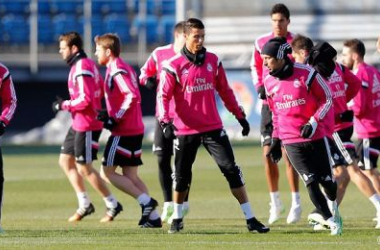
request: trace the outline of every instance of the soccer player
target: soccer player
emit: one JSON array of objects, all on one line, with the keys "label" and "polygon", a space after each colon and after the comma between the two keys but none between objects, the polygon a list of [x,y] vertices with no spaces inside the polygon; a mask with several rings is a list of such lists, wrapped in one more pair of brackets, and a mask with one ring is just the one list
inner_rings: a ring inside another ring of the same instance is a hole
[{"label": "soccer player", "polygon": [[[347,186],[350,180],[356,185],[359,189],[373,204],[377,212],[376,219],[380,214],[380,197],[376,192],[371,182],[359,169],[356,162],[357,156],[351,140],[353,132],[353,112],[349,110],[347,105],[354,97],[358,92],[361,84],[359,79],[347,68],[340,64],[335,62],[336,50],[326,42],[320,43],[315,46],[312,43],[302,48],[302,44],[306,44],[306,41],[311,41],[308,37],[296,36],[292,43],[293,53],[297,61],[298,55],[301,61],[310,63],[320,74],[326,78],[333,95],[334,117],[334,133],[332,137],[333,142],[331,146],[331,159],[333,162],[333,172],[338,184],[337,197],[337,204],[339,205],[344,197]],[[312,223],[319,223],[313,227],[317,229],[326,224],[322,224],[318,222],[321,217],[318,213],[313,213],[308,216]],[[302,50],[304,50],[306,57],[301,57]]]},{"label": "soccer player", "polygon": [[101,100],[103,96],[102,86],[103,80],[94,61],[88,58],[83,50],[83,40],[77,32],[69,32],[59,36],[59,52],[66,63],[71,67],[68,79],[68,88],[70,95],[70,100],[62,100],[60,97],[53,105],[53,110],[56,112],[63,110],[70,112],[72,117],[72,125],[68,132],[61,148],[61,152],[59,158],[59,164],[67,176],[77,195],[79,207],[73,216],[69,218],[69,222],[76,222],[93,213],[96,210],[90,200],[84,184],[85,178],[97,192],[102,196],[107,208],[106,215],[99,221],[104,222],[112,221],[123,209],[121,205],[112,194],[100,176],[98,172],[92,165],[92,161],[97,159],[98,141],[100,135],[104,124],[96,119],[97,114],[97,110],[101,109]]},{"label": "soccer player", "polygon": [[[287,7],[283,4],[275,4],[272,8],[270,13],[272,24],[272,32],[263,35],[256,39],[251,64],[251,72],[253,82],[258,93],[258,97],[263,100],[261,112],[261,141],[263,148],[263,157],[265,168],[265,172],[270,194],[270,206],[268,223],[272,224],[279,220],[281,214],[284,210],[279,194],[279,171],[277,162],[273,162],[270,158],[266,157],[272,141],[272,134],[273,128],[272,119],[272,115],[267,102],[263,81],[268,74],[268,70],[264,66],[264,62],[261,54],[264,44],[273,37],[285,37],[288,43],[290,43],[295,35],[287,30],[290,23],[290,13]],[[301,208],[299,192],[299,178],[286,157],[284,157],[286,168],[286,173],[291,190],[292,204],[287,219],[287,223],[296,223],[300,219],[302,210]]]},{"label": "soccer player", "polygon": [[380,147],[380,72],[374,67],[364,63],[365,49],[363,42],[357,39],[351,39],[345,41],[343,45],[342,56],[342,63],[351,70],[361,80],[361,87],[358,93],[353,100],[352,108],[355,117],[354,122],[354,128],[359,140],[359,142],[356,148],[359,158],[358,166],[362,169],[365,174],[371,181],[378,194],[380,191],[380,175],[377,169],[377,163]]},{"label": "soccer player", "polygon": [[[166,139],[163,134],[162,130],[157,120],[156,120],[154,136],[153,151],[157,156],[159,171],[159,180],[164,198],[163,210],[161,216],[161,220],[165,222],[170,222],[170,218],[173,212],[173,202],[172,198],[173,194],[173,185],[171,161],[173,153],[173,139]],[[141,69],[141,73],[139,79],[141,85],[145,86],[149,89],[159,89],[158,85],[160,78],[160,73],[165,62],[178,53],[183,47],[185,42],[184,31],[184,26],[185,22],[181,21],[176,24],[174,28],[174,43],[156,48],[147,60]],[[183,214],[185,215],[189,212],[188,193],[187,195],[183,207]],[[170,101],[169,114],[170,119],[173,119],[174,115],[174,100]],[[158,105],[156,105],[156,117],[158,117]]]},{"label": "soccer player", "polygon": [[[95,37],[96,49],[95,55],[97,56],[99,65],[107,65],[104,88],[107,110],[99,112],[98,119],[102,121],[105,128],[111,131],[111,135],[108,139],[102,161],[102,176],[106,181],[111,183],[120,190],[130,195],[136,199],[142,208],[142,215],[138,224],[142,227],[158,228],[162,226],[161,220],[158,213],[154,208],[158,205],[157,201],[149,196],[147,187],[138,175],[138,166],[142,164],[141,156],[142,152],[142,143],[144,131],[144,126],[142,118],[141,103],[141,98],[138,86],[137,76],[133,68],[120,58],[121,44],[119,37],[114,34],[107,33],[103,35]],[[119,165],[122,170],[122,174],[115,171]]]},{"label": "soccer player", "polygon": [[[231,88],[229,87],[224,69],[218,57],[214,54],[206,51],[203,45],[205,38],[205,29],[201,20],[192,17],[186,21],[185,28],[185,45],[179,54],[170,59],[161,72],[158,96],[159,114],[158,118],[166,138],[172,138],[177,137],[175,141],[175,185],[173,199],[174,204],[173,221],[169,233],[177,233],[183,229],[183,221],[182,206],[189,187],[192,174],[192,167],[199,147],[202,143],[215,161],[226,178],[232,193],[238,201],[247,221],[248,231],[257,231],[263,234],[270,230],[259,222],[252,211],[242,176],[242,172],[236,163],[231,145],[219,115],[216,104],[215,94],[218,93],[228,110],[234,115],[243,128],[242,135],[246,137],[251,129],[244,113],[238,104]],[[175,109],[173,121],[169,114],[170,99],[174,99]]]},{"label": "soccer player", "polygon": [[325,128],[321,124],[332,107],[332,100],[331,91],[321,76],[314,70],[307,66],[292,62],[286,54],[291,53],[291,48],[284,38],[278,37],[269,40],[262,49],[264,64],[269,69],[269,75],[263,80],[269,106],[273,113],[273,141],[268,153],[273,161],[278,161],[282,156],[281,142],[291,163],[303,180],[312,202],[321,212],[324,219],[328,221],[332,235],[338,235],[342,233],[341,221],[337,205],[333,207],[334,216],[330,211],[326,199],[322,193],[319,185],[322,185],[329,201],[335,201],[337,187],[332,175],[328,154],[328,147]]},{"label": "soccer player", "polygon": [[[16,94],[13,83],[11,75],[7,67],[0,63],[0,93],[1,103],[0,126],[0,137],[4,134],[6,128],[9,124],[12,119],[17,106],[17,101]],[[2,153],[0,147],[0,234],[5,233],[1,225],[2,211],[3,204],[4,182],[3,162]]]}]

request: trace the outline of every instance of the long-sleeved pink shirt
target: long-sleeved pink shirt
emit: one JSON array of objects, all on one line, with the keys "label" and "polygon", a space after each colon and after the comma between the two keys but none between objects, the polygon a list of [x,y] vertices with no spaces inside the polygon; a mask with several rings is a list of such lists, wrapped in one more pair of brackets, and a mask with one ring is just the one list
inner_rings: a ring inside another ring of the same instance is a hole
[{"label": "long-sleeved pink shirt", "polygon": [[[326,129],[322,123],[332,106],[332,101],[331,92],[325,80],[310,67],[299,63],[294,63],[293,74],[289,78],[282,80],[269,75],[264,79],[264,84],[268,98],[268,104],[273,113],[273,123],[274,127],[273,136],[281,139],[283,144],[287,144],[315,140],[322,138],[326,135]],[[318,124],[316,131],[311,139],[304,139],[301,135],[301,127],[307,123],[312,117]]]},{"label": "long-sleeved pink shirt", "polygon": [[101,110],[101,100],[103,97],[102,84],[103,86],[103,80],[94,61],[88,58],[81,58],[71,66],[71,68],[68,79],[68,87],[70,96],[70,100],[65,100],[62,104],[62,109],[70,112],[73,120],[73,129],[80,132],[89,131],[102,130],[103,126],[102,122],[101,122],[96,119],[97,115],[97,110]]},{"label": "long-sleeved pink shirt", "polygon": [[[264,82],[263,84],[264,79],[269,73],[268,69],[264,66],[264,62],[261,53],[263,46],[272,38],[274,38],[274,32],[264,34],[256,39],[250,64],[252,81],[257,91],[259,87],[263,86]],[[292,44],[291,43],[294,37],[294,33],[288,32],[286,38],[288,44]],[[263,100],[263,103],[266,104],[266,100]]]},{"label": "long-sleeved pink shirt", "polygon": [[354,123],[354,128],[359,138],[372,138],[380,136],[380,74],[378,70],[372,66],[365,63],[360,63],[356,71],[354,72],[361,82],[361,87],[358,93],[354,98],[352,108],[355,116]]},{"label": "long-sleeved pink shirt", "polygon": [[[140,74],[139,79],[141,85],[145,86],[148,78],[156,76],[158,86],[160,79],[160,73],[162,70],[164,62],[165,63],[171,58],[176,55],[173,44],[163,46],[159,47],[154,50],[148,59],[140,70]],[[175,115],[173,113],[174,111],[174,100],[171,100],[169,107],[169,115],[171,118]],[[156,118],[159,115],[157,101],[156,103]],[[156,90],[159,91],[159,85]]]},{"label": "long-sleeved pink shirt", "polygon": [[173,97],[175,104],[175,112],[173,122],[178,130],[176,134],[181,135],[196,134],[222,128],[223,126],[217,108],[215,94],[218,93],[228,110],[238,119],[243,118],[243,114],[237,102],[234,94],[231,88],[229,87],[224,68],[216,55],[209,52],[205,52],[205,62],[201,65],[197,65],[190,61],[183,54],[178,54],[171,59],[168,64],[164,66],[160,80],[160,88],[158,94],[159,115],[158,120],[161,122],[168,122],[171,120],[169,114],[169,103]]},{"label": "long-sleeved pink shirt", "polygon": [[112,131],[112,135],[125,136],[139,135],[144,133],[144,126],[142,118],[141,103],[141,97],[138,86],[137,75],[132,67],[120,58],[118,58],[108,64],[106,74],[104,87],[105,91],[106,103],[109,116],[115,119],[117,123]]},{"label": "long-sleeved pink shirt", "polygon": [[0,91],[1,105],[2,109],[0,118],[1,122],[2,120],[7,126],[13,117],[17,106],[17,99],[16,94],[11,75],[7,67],[0,63]]}]

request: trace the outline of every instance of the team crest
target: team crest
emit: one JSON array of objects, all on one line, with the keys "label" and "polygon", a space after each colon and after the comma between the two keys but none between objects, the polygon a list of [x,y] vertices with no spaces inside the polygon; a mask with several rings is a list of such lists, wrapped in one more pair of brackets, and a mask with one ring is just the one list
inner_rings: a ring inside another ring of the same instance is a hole
[{"label": "team crest", "polygon": [[210,72],[212,72],[213,69],[210,63],[208,63],[207,66],[207,70]]},{"label": "team crest", "polygon": [[294,82],[294,86],[295,88],[299,88],[301,85],[300,81],[297,79],[295,79]]}]

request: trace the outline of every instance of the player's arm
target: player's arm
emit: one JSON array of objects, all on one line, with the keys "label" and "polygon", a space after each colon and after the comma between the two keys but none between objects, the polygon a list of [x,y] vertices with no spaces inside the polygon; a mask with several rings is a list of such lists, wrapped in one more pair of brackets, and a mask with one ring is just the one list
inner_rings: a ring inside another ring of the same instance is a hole
[{"label": "player's arm", "polygon": [[158,67],[157,66],[157,62],[155,58],[154,53],[152,53],[149,57],[148,59],[140,70],[140,72],[139,81],[140,85],[144,86],[149,89],[154,89],[157,85],[157,71]]},{"label": "player's arm", "polygon": [[257,46],[259,45],[255,44],[250,65],[252,81],[254,85],[260,99],[264,99],[266,98],[262,75],[263,75],[263,59],[259,50]]},{"label": "player's arm", "polygon": [[359,91],[361,86],[361,82],[356,75],[352,73],[349,69],[342,65],[343,73],[343,79],[346,85],[347,85],[346,90],[346,101],[347,103],[353,99],[357,94]]},{"label": "player's arm", "polygon": [[159,89],[157,93],[158,114],[158,119],[160,123],[168,123],[170,122],[169,111],[169,105],[171,98],[172,100],[175,85],[177,81],[176,75],[174,69],[172,69],[169,65],[168,67],[164,67],[160,74],[160,78]]},{"label": "player's arm", "polygon": [[70,112],[76,111],[80,111],[86,109],[90,104],[92,100],[94,89],[93,91],[94,82],[95,80],[93,75],[87,74],[80,74],[76,76],[76,83],[78,87],[78,94],[76,98],[75,99],[67,100],[63,101],[61,105],[61,110],[66,110]]},{"label": "player's arm", "polygon": [[327,82],[326,82],[322,76],[317,73],[311,83],[310,88],[311,93],[316,97],[319,103],[319,107],[313,116],[314,120],[318,122],[324,119],[327,114],[332,107],[333,100],[332,99],[332,94]]},{"label": "player's arm", "polygon": [[2,106],[2,110],[0,118],[1,121],[5,123],[7,126],[13,117],[17,106],[17,99],[15,90],[12,78],[9,72],[6,72],[1,83],[0,91],[0,95]]}]

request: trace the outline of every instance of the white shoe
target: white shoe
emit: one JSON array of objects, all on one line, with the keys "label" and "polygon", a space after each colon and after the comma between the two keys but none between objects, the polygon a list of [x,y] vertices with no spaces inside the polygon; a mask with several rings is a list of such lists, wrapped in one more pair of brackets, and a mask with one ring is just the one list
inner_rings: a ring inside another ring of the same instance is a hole
[{"label": "white shoe", "polygon": [[276,222],[280,219],[281,213],[283,213],[285,209],[284,208],[280,201],[280,203],[278,204],[274,204],[270,203],[270,207],[269,214],[268,224],[272,224]]},{"label": "white shoe", "polygon": [[291,207],[291,208],[288,215],[287,219],[287,223],[289,224],[293,224],[299,221],[301,217],[302,209],[300,205],[301,204],[297,204],[297,205]]},{"label": "white shoe", "polygon": [[325,226],[329,226],[329,223],[325,220],[321,214],[317,213],[312,213],[308,215],[308,223],[312,225],[321,224],[319,225]]},{"label": "white shoe", "polygon": [[332,209],[333,218],[335,223],[338,224],[339,228],[339,233],[340,231],[339,235],[341,235],[343,230],[343,221],[339,211],[339,209],[337,204],[334,200],[333,204]]},{"label": "white shoe", "polygon": [[168,222],[174,211],[174,207],[172,202],[165,202],[163,208],[163,210],[161,216],[161,221],[164,222]]},{"label": "white shoe", "polygon": [[320,231],[329,230],[330,228],[329,226],[323,225],[318,223],[314,225],[313,228],[314,231]]},{"label": "white shoe", "polygon": [[341,235],[342,233],[342,228],[340,224],[333,221],[332,221],[329,223],[331,232],[330,234],[333,235]]}]

